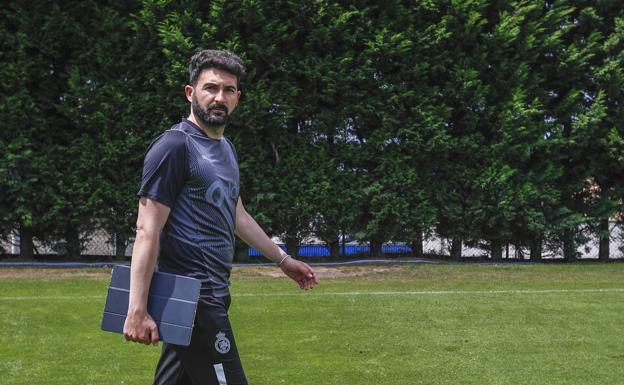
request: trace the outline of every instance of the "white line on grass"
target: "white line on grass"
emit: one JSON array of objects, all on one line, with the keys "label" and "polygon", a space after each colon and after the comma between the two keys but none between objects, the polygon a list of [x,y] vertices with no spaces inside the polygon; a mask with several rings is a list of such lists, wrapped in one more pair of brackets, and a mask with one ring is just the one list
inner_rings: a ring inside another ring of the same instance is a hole
[{"label": "white line on grass", "polygon": [[[454,290],[432,291],[361,291],[339,292],[315,292],[314,295],[325,296],[416,296],[439,295],[474,295],[519,294],[547,294],[570,293],[615,293],[624,292],[624,288],[607,288],[605,289],[555,289],[533,290]],[[235,293],[232,297],[268,297],[291,296],[300,296],[302,293]]]},{"label": "white line on grass", "polygon": [[[511,295],[524,294],[553,294],[596,293],[624,293],[624,288],[605,288],[603,289],[554,289],[532,290],[453,290],[431,291],[357,291],[335,292],[327,292],[313,291],[308,294],[312,296],[418,296],[441,295],[492,295],[507,294]],[[0,296],[0,300],[74,300],[78,299],[85,300],[103,300],[105,296],[34,296]],[[301,292],[293,292],[289,293],[234,293],[232,297],[287,297],[302,296]]]}]

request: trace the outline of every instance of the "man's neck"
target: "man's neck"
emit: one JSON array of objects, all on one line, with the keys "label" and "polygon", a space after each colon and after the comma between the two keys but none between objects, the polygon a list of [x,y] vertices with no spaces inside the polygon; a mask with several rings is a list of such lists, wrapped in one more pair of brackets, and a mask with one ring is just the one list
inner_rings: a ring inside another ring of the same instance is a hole
[{"label": "man's neck", "polygon": [[187,119],[192,122],[200,128],[209,138],[214,139],[220,140],[223,136],[223,131],[224,133],[225,126],[211,127],[203,124],[195,117],[192,112]]}]

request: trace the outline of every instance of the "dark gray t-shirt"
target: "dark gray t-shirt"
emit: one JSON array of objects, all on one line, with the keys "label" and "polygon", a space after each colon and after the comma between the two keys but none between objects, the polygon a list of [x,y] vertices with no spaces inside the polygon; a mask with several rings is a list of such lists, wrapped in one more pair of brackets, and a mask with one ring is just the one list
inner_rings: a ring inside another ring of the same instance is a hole
[{"label": "dark gray t-shirt", "polygon": [[141,186],[137,196],[150,198],[168,206],[171,210],[160,239],[159,270],[192,277],[202,280],[202,295],[222,297],[229,294],[229,279],[234,251],[234,237],[236,206],[240,188],[239,172],[236,153],[233,144],[227,139],[215,140],[206,136],[200,128],[190,121],[184,119],[161,135],[150,145],[145,158]]}]

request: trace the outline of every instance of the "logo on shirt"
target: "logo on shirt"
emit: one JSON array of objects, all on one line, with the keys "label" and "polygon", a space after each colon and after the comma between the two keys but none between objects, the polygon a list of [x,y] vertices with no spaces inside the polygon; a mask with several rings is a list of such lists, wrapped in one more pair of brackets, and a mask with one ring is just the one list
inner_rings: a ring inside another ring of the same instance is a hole
[{"label": "logo on shirt", "polygon": [[230,349],[231,345],[230,341],[229,340],[225,335],[226,334],[220,331],[216,336],[215,348],[219,353],[224,354],[228,353]]},{"label": "logo on shirt", "polygon": [[213,159],[211,157],[204,154],[203,155],[202,153],[201,158],[210,162],[213,163]]},{"label": "logo on shirt", "polygon": [[228,196],[232,199],[237,199],[239,192],[238,186],[233,183],[228,183],[227,186],[220,180],[215,180],[210,186],[207,190],[205,195],[206,201],[215,206],[220,207],[222,206],[226,197]]}]

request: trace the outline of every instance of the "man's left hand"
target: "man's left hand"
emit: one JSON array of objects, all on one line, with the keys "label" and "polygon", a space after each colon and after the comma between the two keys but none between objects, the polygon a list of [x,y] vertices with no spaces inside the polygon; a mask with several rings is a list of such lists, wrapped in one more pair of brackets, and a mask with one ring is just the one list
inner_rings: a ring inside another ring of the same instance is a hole
[{"label": "man's left hand", "polygon": [[307,264],[303,262],[296,260],[290,257],[283,261],[280,267],[285,274],[299,284],[300,288],[306,290],[314,288],[318,284],[318,280],[316,274],[312,268]]}]

